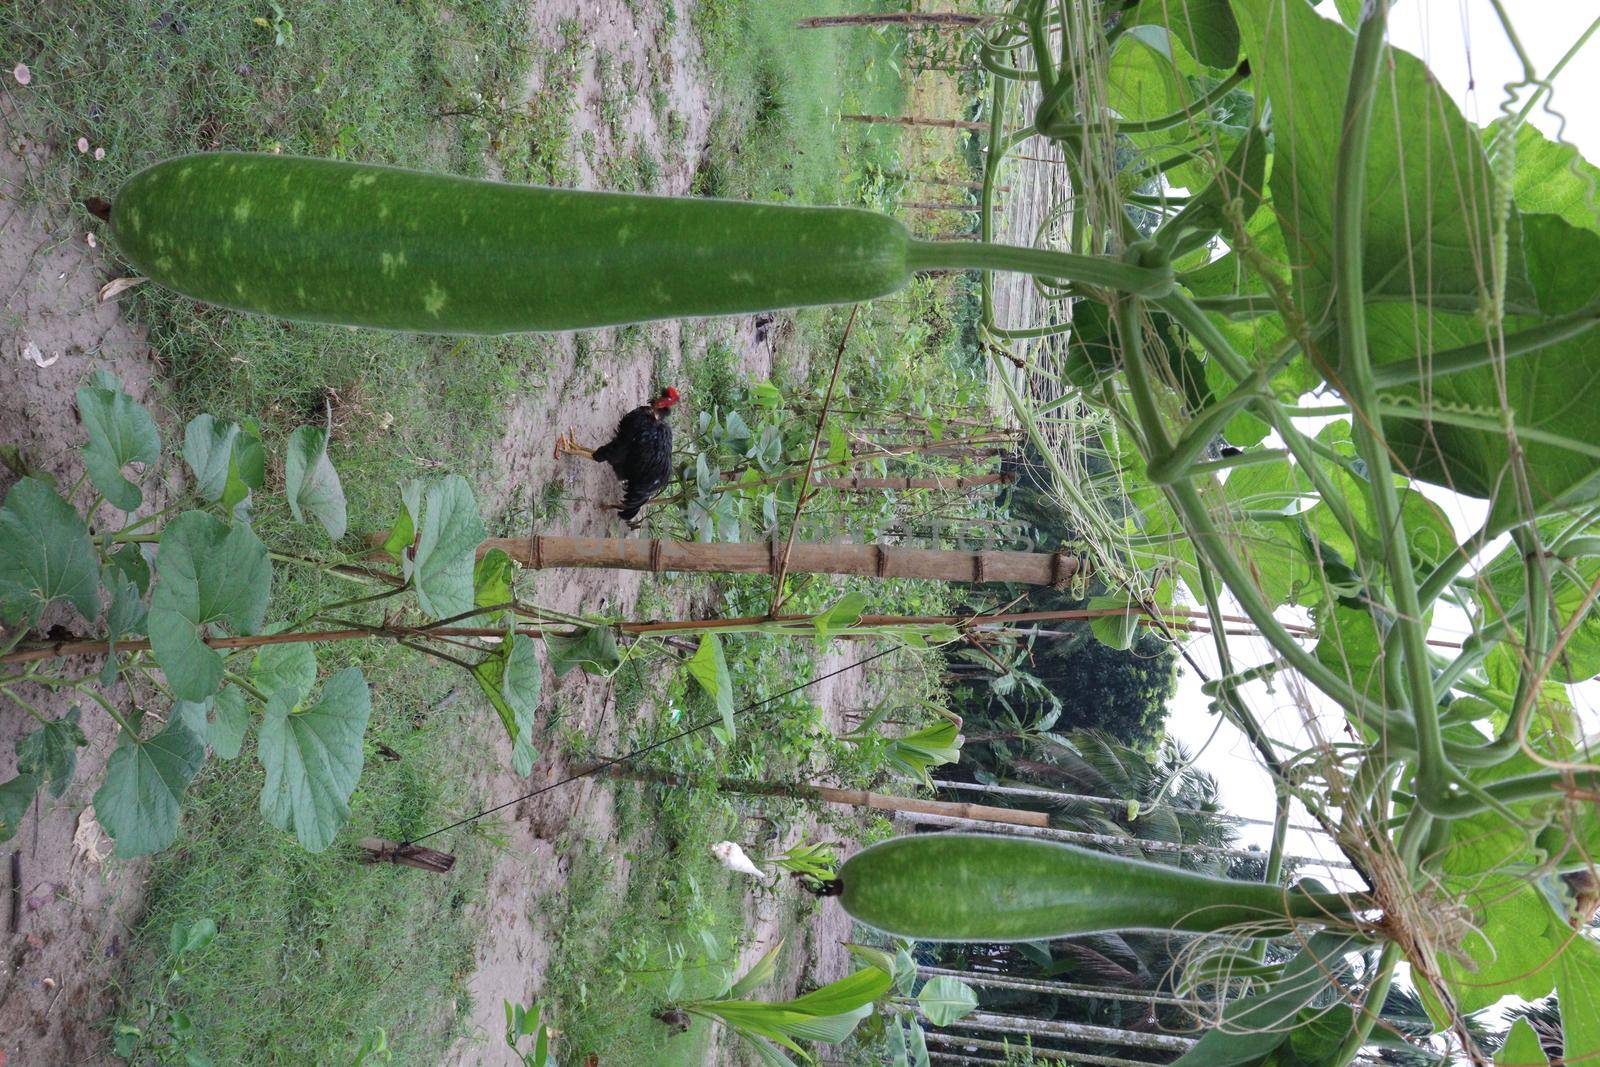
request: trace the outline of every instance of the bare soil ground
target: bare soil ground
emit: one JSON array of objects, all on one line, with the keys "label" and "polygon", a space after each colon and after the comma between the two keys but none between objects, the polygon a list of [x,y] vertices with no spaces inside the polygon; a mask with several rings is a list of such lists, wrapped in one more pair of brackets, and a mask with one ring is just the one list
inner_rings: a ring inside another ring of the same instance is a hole
[{"label": "bare soil ground", "polygon": [[[61,800],[40,797],[14,841],[18,858],[0,880],[20,901],[18,926],[5,929],[0,954],[0,1050],[15,1064],[92,1063],[104,1048],[104,1035],[92,1025],[108,985],[118,970],[129,924],[137,919],[143,896],[144,862],[101,863],[110,845],[95,823],[90,801],[114,744],[116,728],[94,710],[84,712],[88,747],[80,751],[77,775]],[[68,210],[51,213],[23,204],[21,195],[30,171],[67,146],[26,144],[18,152],[8,139],[0,154],[0,445],[17,447],[29,469],[70,487],[83,471],[74,390],[97,368],[116,373],[133,396],[160,413],[159,373],[141,333],[126,322],[112,302],[99,302],[98,291],[108,278],[104,259],[88,245]],[[0,717],[0,781],[15,773],[14,741],[34,726],[21,712]],[[38,692],[29,695],[46,715],[58,718],[73,704],[67,696]],[[145,484],[144,510],[158,509],[166,499],[163,485]],[[14,483],[17,472],[0,466],[0,491]],[[44,627],[68,621],[65,610],[42,621]],[[9,112],[0,101],[0,129],[10,129]],[[84,661],[85,674],[98,665]],[[76,501],[86,507],[91,493]]]}]

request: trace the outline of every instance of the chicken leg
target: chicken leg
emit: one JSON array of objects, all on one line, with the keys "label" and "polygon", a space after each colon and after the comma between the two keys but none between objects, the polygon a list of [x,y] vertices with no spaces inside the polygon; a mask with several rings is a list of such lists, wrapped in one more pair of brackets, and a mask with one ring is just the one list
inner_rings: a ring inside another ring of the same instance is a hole
[{"label": "chicken leg", "polygon": [[594,459],[594,450],[577,444],[573,432],[570,430],[557,436],[553,453],[556,458],[569,454],[590,459]]}]

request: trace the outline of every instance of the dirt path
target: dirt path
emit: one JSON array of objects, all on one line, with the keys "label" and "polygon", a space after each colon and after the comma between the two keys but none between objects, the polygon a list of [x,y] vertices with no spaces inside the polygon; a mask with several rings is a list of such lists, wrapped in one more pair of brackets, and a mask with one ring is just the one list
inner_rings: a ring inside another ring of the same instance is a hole
[{"label": "dirt path", "polygon": [[[147,863],[139,861],[102,866],[93,850],[82,852],[74,843],[81,814],[88,814],[85,837],[109,853],[109,843],[86,810],[115,742],[116,726],[85,700],[83,725],[90,744],[79,752],[77,773],[63,798],[39,797],[16,837],[21,904],[17,929],[0,928],[0,1063],[92,1063],[103,1054],[104,1034],[96,1028],[106,989],[118,970],[127,931],[140,912]],[[159,411],[161,400],[156,368],[142,334],[127,324],[113,303],[101,303],[96,294],[106,279],[104,263],[65,209],[53,213],[21,202],[29,177],[59,146],[29,145],[19,154],[5,135],[0,150],[0,445],[17,447],[29,469],[70,487],[83,471],[74,390],[94,369],[114,372],[137,400]],[[0,717],[0,781],[15,773],[14,742],[35,725],[19,711]],[[45,715],[59,718],[75,703],[62,694],[28,693]],[[161,484],[146,484],[142,513],[162,506],[165,498]],[[12,485],[16,472],[0,465],[0,492]],[[43,626],[70,622],[64,609],[41,620]],[[9,111],[0,104],[0,132],[14,130]],[[0,892],[12,893],[11,872],[0,872]],[[93,491],[85,491],[75,503],[86,507]],[[85,661],[85,673],[99,664]]]},{"label": "dirt path", "polygon": [[[557,47],[572,19],[581,23],[586,45],[572,122],[575,143],[591,142],[596,152],[575,152],[580,187],[601,186],[593,161],[642,145],[663,160],[657,192],[676,194],[688,192],[712,116],[696,40],[681,15],[669,30],[655,5],[641,5],[637,18],[624,3],[594,4],[564,0],[535,6],[532,33],[545,47]],[[621,414],[648,399],[653,387],[651,352],[664,352],[667,368],[681,368],[690,348],[704,344],[703,332],[673,321],[648,327],[645,343],[629,346],[636,358],[617,359],[614,330],[587,339],[599,356],[588,366],[571,336],[565,337],[543,388],[527,394],[510,412],[499,452],[505,467],[482,491],[487,513],[507,505],[518,488],[532,501],[552,479],[566,483],[571,504],[566,517],[542,529],[547,533],[623,536],[627,532],[595,503],[616,497],[611,472],[589,462],[552,457],[554,435],[569,430],[591,447],[607,439]],[[615,835],[610,786],[585,779],[508,810],[509,842],[496,858],[485,897],[485,934],[468,984],[474,1004],[467,1037],[457,1046],[452,1064],[515,1063],[499,1043],[504,999],[526,1004],[541,990],[555,932],[544,928],[533,905],[565,882],[568,864],[555,845],[569,831],[603,843]],[[531,597],[543,607],[574,613],[631,610],[642,585],[637,573],[564,571],[536,575]],[[564,706],[565,721],[592,738],[600,751],[615,751],[621,727],[613,713],[612,690],[577,672],[559,681],[546,671],[544,704]],[[614,124],[602,117],[608,101],[595,58],[605,52],[616,69],[632,69],[639,80],[656,64],[672,109],[685,117],[686,133],[673,143],[639,85],[620,95],[632,104]],[[508,798],[532,791],[571,773],[559,751],[546,751],[528,780],[510,774],[508,741],[485,737],[493,748],[478,786],[485,797]],[[771,350],[756,341],[752,322],[737,327],[745,370],[761,378],[770,370]],[[678,414],[680,426],[695,417],[694,398],[688,395]],[[614,876],[626,879],[626,861],[618,855]],[[529,98],[544,90],[536,77],[527,90]]]}]

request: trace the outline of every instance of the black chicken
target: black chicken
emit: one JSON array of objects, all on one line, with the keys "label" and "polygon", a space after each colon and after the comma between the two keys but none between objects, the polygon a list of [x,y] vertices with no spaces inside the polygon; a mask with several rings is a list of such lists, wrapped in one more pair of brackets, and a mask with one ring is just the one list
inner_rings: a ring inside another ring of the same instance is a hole
[{"label": "black chicken", "polygon": [[612,440],[598,449],[590,450],[578,445],[568,433],[558,437],[555,450],[557,456],[567,453],[584,456],[600,463],[609,463],[623,487],[623,500],[616,507],[620,518],[631,526],[638,526],[637,517],[642,507],[669,482],[672,472],[672,430],[668,421],[672,408],[680,401],[676,388],[666,387],[657,398],[628,412],[619,422]]}]

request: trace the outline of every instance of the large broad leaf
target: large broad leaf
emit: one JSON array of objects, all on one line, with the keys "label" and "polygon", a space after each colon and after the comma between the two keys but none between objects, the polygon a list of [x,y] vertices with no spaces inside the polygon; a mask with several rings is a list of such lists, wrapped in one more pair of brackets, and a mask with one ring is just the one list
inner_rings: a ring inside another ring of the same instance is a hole
[{"label": "large broad leaf", "polygon": [[1127,19],[1130,24],[1151,24],[1163,26],[1201,62],[1215,69],[1232,68],[1237,62],[1240,46],[1240,31],[1226,0],[1143,0]]},{"label": "large broad leaf", "polygon": [[[1566,561],[1564,566],[1549,568],[1551,613],[1556,632],[1569,634],[1560,657],[1553,662],[1547,677],[1554,682],[1575,683],[1600,675],[1600,612],[1596,612],[1587,591],[1600,577],[1600,557],[1586,554]],[[1504,611],[1526,605],[1526,564],[1521,550],[1510,543],[1483,569],[1477,596],[1483,623],[1499,620]],[[1513,628],[1517,638],[1497,644],[1490,654],[1512,665],[1513,673],[1520,672],[1525,619],[1519,619]],[[1536,528],[1547,541],[1566,527],[1568,520],[1559,518],[1541,521]],[[1582,532],[1589,537],[1600,535],[1600,525]],[[1514,676],[1506,690],[1511,693],[1516,687]],[[1582,609],[1582,618],[1573,619]]]},{"label": "large broad leaf", "polygon": [[409,553],[416,540],[417,524],[420,519],[425,488],[423,481],[412,479],[401,488],[399,513],[382,546],[383,550],[398,559]]},{"label": "large broad leaf", "polygon": [[266,548],[247,526],[228,524],[206,513],[191,511],[180,515],[163,529],[157,560],[158,584],[152,596],[148,622],[153,651],[176,698],[202,702],[220,687],[224,658],[202,641],[207,626],[225,623],[233,634],[252,634],[260,628],[270,594],[271,570]]},{"label": "large broad leaf", "polygon": [[[1367,151],[1364,256],[1364,277],[1369,293],[1420,299],[1425,293],[1468,309],[1478,306],[1485,270],[1495,246],[1492,222],[1495,180],[1478,134],[1417,57],[1393,48],[1387,52],[1376,89]],[[1232,0],[1256,87],[1271,103],[1276,146],[1271,184],[1273,203],[1299,268],[1295,274],[1301,309],[1315,325],[1330,311],[1332,291],[1332,206],[1336,200],[1335,173],[1355,38],[1342,24],[1321,18],[1305,0]],[[1532,294],[1515,266],[1521,259],[1513,232],[1506,296],[1512,304],[1525,304]]]},{"label": "large broad leaf", "polygon": [[[1510,804],[1513,819],[1492,810],[1450,822],[1450,837],[1438,857],[1437,868],[1441,891],[1462,903],[1468,928],[1455,952],[1439,955],[1438,972],[1459,1014],[1470,1014],[1510,994],[1531,1000],[1548,995],[1557,983],[1557,963],[1573,934],[1548,897],[1524,873],[1545,859],[1530,828],[1550,823],[1561,805],[1546,799]],[[1520,753],[1494,767],[1473,769],[1471,778],[1480,785],[1537,772],[1539,766],[1530,756]],[[1424,999],[1436,1023],[1444,1023],[1449,1015],[1425,986]]]},{"label": "large broad leaf", "polygon": [[736,735],[732,680],[727,665],[721,640],[716,634],[708,633],[703,635],[696,653],[686,664],[687,669],[692,677],[713,700],[722,719],[724,728],[730,740]]},{"label": "large broad leaf", "polygon": [[947,1026],[971,1013],[978,1007],[978,998],[972,987],[957,979],[945,975],[929,980],[917,994],[918,1005],[924,1015],[936,1026]]},{"label": "large broad leaf", "polygon": [[78,409],[88,438],[83,453],[90,480],[111,505],[126,512],[136,509],[142,501],[141,489],[123,475],[123,468],[132,461],[152,466],[160,460],[160,440],[156,425],[149,412],[122,390],[120,380],[104,371],[96,373],[91,384],[77,390]]},{"label": "large broad leaf", "polygon": [[39,789],[40,781],[34,775],[19,774],[4,782],[0,782],[0,844],[7,842],[16,834]]},{"label": "large broad leaf", "polygon": [[278,692],[269,702],[258,733],[257,753],[266,773],[260,804],[264,818],[279,829],[293,829],[300,844],[310,852],[325,850],[349,816],[349,798],[358,781],[363,761],[363,739],[370,712],[370,692],[360,669],[350,667],[332,676],[324,686],[319,701],[307,709],[295,706],[286,690]]},{"label": "large broad leaf", "polygon": [[182,453],[195,479],[197,491],[208,500],[221,500],[228,483],[229,467],[235,440],[240,432],[237,424],[220,422],[208,414],[203,413],[193,418],[186,426]]},{"label": "large broad leaf", "polygon": [[1562,1007],[1563,1035],[1563,1060],[1571,1065],[1593,1062],[1600,1058],[1600,1007],[1600,945],[1586,936],[1577,936],[1560,959],[1557,974],[1558,1001]]},{"label": "large broad leaf", "polygon": [[1175,67],[1170,50],[1164,51],[1152,44],[1147,32],[1124,34],[1115,48],[1107,70],[1107,101],[1122,119],[1132,121],[1163,118],[1186,107],[1190,100],[1187,82]]},{"label": "large broad leaf", "polygon": [[144,554],[143,546],[139,543],[127,543],[109,555],[109,564],[124,574],[137,588],[141,596],[148,592],[151,572],[149,564]]},{"label": "large broad leaf", "polygon": [[319,521],[334,541],[344,536],[346,528],[346,501],[339,477],[327,455],[327,432],[319,427],[305,426],[297,429],[290,435],[285,465],[285,489],[291,513],[296,521],[306,521],[308,515]]},{"label": "large broad leaf", "polygon": [[205,738],[215,754],[226,761],[238,756],[248,729],[249,717],[243,692],[233,685],[227,685],[214,698]]},{"label": "large broad leaf", "polygon": [[63,717],[43,724],[39,729],[19,739],[15,747],[18,773],[36,777],[48,784],[51,795],[58,798],[63,795],[75,771],[77,756],[76,748],[87,745],[87,740],[79,724],[81,710],[75,706]]},{"label": "large broad leaf", "polygon": [[1518,208],[1527,213],[1556,214],[1573,226],[1600,232],[1600,170],[1582,158],[1574,147],[1549,141],[1532,124],[1525,124],[1518,129],[1515,141],[1515,177],[1513,183],[1513,195]]},{"label": "large broad leaf", "polygon": [[613,631],[609,626],[597,625],[580,629],[570,636],[547,631],[545,638],[546,651],[552,671],[560,678],[576,667],[580,667],[589,674],[605,677],[609,676],[621,665],[621,658]]},{"label": "large broad leaf", "polygon": [[106,612],[106,624],[107,636],[113,644],[123,637],[141,635],[146,632],[148,609],[141,596],[140,590],[124,571],[112,566],[102,568],[103,584],[111,596],[111,603]]},{"label": "large broad leaf", "polygon": [[726,997],[730,999],[738,999],[747,997],[771,978],[776,970],[777,958],[784,944],[784,939],[779,938],[747,972],[727,990]]},{"label": "large broad leaf", "polygon": [[99,569],[86,526],[76,511],[42,481],[24,477],[11,487],[0,510],[0,620],[31,628],[46,605],[59,599],[68,601],[85,620],[93,621],[100,616]]},{"label": "large broad leaf", "polygon": [[1538,1035],[1526,1019],[1518,1019],[1514,1022],[1506,1042],[1495,1056],[1495,1067],[1540,1067],[1550,1062],[1544,1052]]},{"label": "large broad leaf", "polygon": [[1092,610],[1121,610],[1120,614],[1105,615],[1091,619],[1090,624],[1091,631],[1099,642],[1113,649],[1126,651],[1131,647],[1138,632],[1142,613],[1126,594],[1092,597],[1088,606]]},{"label": "large broad leaf", "polygon": [[499,607],[511,603],[513,599],[514,564],[509,555],[499,548],[494,548],[477,560],[473,577],[475,606],[481,609],[500,608],[479,617],[485,619],[492,620],[504,615],[504,609]]},{"label": "large broad leaf", "polygon": [[1175,1063],[1183,1067],[1243,1067],[1257,1062],[1285,1042],[1302,1009],[1334,984],[1334,977],[1344,956],[1361,946],[1355,939],[1332,933],[1313,934],[1299,954],[1287,964],[1280,979],[1264,992],[1234,1000],[1226,1005],[1220,1025],[1206,1032],[1199,1042]]},{"label": "large broad leaf", "polygon": [[[1600,397],[1600,377],[1593,372],[1600,335],[1590,332],[1511,360],[1503,368],[1485,367],[1462,373],[1432,376],[1425,391],[1414,385],[1385,390],[1386,398],[1417,414],[1412,418],[1390,416],[1384,421],[1389,441],[1401,463],[1416,476],[1467,495],[1494,500],[1492,518],[1502,526],[1523,516],[1522,484],[1535,512],[1581,505],[1600,497],[1600,421],[1592,416]],[[1555,216],[1527,216],[1523,219],[1528,269],[1537,286],[1539,307],[1549,316],[1573,312],[1595,301],[1600,284],[1600,235],[1572,227]],[[1368,308],[1370,349],[1375,363],[1417,365],[1420,338],[1436,351],[1485,342],[1486,334],[1475,316],[1427,312],[1413,305],[1395,304]],[[1533,316],[1509,316],[1503,329],[1509,335],[1540,324]],[[1515,467],[1506,422],[1517,430]],[[1458,424],[1461,418],[1476,421],[1470,427]]]},{"label": "large broad leaf", "polygon": [[126,858],[150,854],[166,847],[176,838],[182,794],[204,761],[205,746],[184,721],[175,717],[157,735],[142,741],[125,730],[108,763],[104,782],[93,798],[96,819],[115,840],[115,855]]},{"label": "large broad leaf", "polygon": [[907,1020],[907,1026],[910,1063],[915,1067],[931,1067],[931,1059],[927,1045],[925,1031],[915,1020]]},{"label": "large broad leaf", "polygon": [[858,623],[868,604],[866,594],[859,592],[853,592],[845,595],[826,609],[813,617],[813,623],[819,643],[825,643],[836,634],[853,626]]},{"label": "large broad leaf", "polygon": [[1358,693],[1378,707],[1383,697],[1383,677],[1381,667],[1383,651],[1383,635],[1376,617],[1368,606],[1354,607],[1335,602],[1332,606],[1324,605],[1320,611],[1318,621],[1318,639],[1314,652],[1318,660],[1347,682]]},{"label": "large broad leaf", "polygon": [[248,509],[251,492],[263,488],[265,480],[265,453],[259,435],[259,428],[253,420],[247,419],[234,440],[229,457],[228,472],[221,499],[222,504],[237,516]]},{"label": "large broad leaf", "polygon": [[317,678],[317,661],[314,648],[307,642],[261,646],[251,661],[249,676],[256,688],[269,697],[281,691],[288,691],[291,704],[300,702],[311,690]]},{"label": "large broad leaf", "polygon": [[414,553],[401,553],[405,576],[413,581],[422,610],[434,618],[452,617],[470,611],[474,605],[473,579],[477,547],[484,540],[485,530],[471,488],[463,477],[452,475],[427,487]]},{"label": "large broad leaf", "polygon": [[518,775],[530,774],[538,754],[532,744],[532,734],[535,724],[542,682],[533,640],[522,634],[513,634],[496,653],[473,667],[472,674],[498,713],[513,745],[512,765]]},{"label": "large broad leaf", "polygon": [[[241,748],[249,723],[244,694],[237,686],[227,685],[214,697],[201,702],[177,701],[173,709],[173,718],[182,720],[198,738],[202,736],[218,757],[228,760],[236,758]],[[304,693],[292,697],[296,702]]]},{"label": "large broad leaf", "polygon": [[806,995],[787,1002],[784,1006],[794,1010],[823,1016],[847,1014],[870,1005],[891,988],[892,977],[877,967],[868,967],[826,985]]}]

